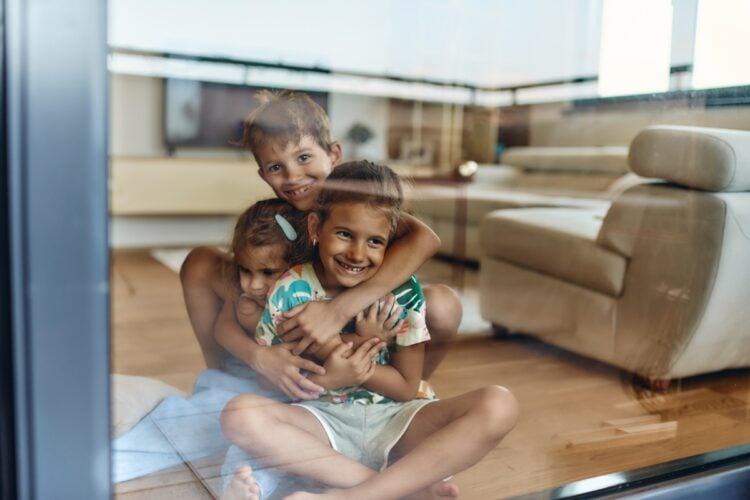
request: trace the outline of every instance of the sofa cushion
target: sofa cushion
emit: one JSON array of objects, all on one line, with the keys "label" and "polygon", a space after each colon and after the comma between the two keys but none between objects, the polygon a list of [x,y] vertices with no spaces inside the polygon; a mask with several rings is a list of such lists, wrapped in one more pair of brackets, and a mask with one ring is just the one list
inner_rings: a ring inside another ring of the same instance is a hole
[{"label": "sofa cushion", "polygon": [[503,154],[501,160],[503,164],[519,167],[530,170],[574,171],[592,173],[613,173],[620,174],[628,171],[627,157],[628,153],[628,148],[624,146],[609,146],[607,147],[520,147],[508,148]]},{"label": "sofa cushion", "polygon": [[537,272],[557,277],[561,280],[616,297],[622,290],[627,261],[624,257],[597,244],[596,240],[606,209],[544,208],[527,208],[523,209],[494,211],[482,219],[480,226],[480,244],[483,252],[487,257],[500,259]]},{"label": "sofa cushion", "polygon": [[607,207],[610,203],[605,200],[547,195],[512,191],[463,191],[442,187],[438,189],[421,190],[410,202],[409,206],[415,215],[425,214],[433,217],[453,220],[456,216],[457,206],[457,197],[466,196],[466,216],[468,224],[478,224],[481,218],[493,210],[532,207],[572,207],[595,208]]},{"label": "sofa cushion", "polygon": [[710,191],[750,191],[750,131],[680,126],[652,126],[641,131],[631,143],[629,158],[630,169],[642,176],[668,180],[687,187]]}]

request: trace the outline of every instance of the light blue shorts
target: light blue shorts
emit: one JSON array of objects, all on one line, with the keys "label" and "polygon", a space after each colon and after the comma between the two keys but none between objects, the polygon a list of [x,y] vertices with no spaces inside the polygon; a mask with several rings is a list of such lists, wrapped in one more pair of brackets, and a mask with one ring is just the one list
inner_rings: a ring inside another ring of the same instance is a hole
[{"label": "light blue shorts", "polygon": [[311,412],[321,424],[325,431],[332,449],[376,471],[382,471],[388,464],[388,454],[404,434],[414,417],[421,408],[435,400],[418,399],[406,402],[399,402],[375,404],[340,404],[322,401],[307,401],[293,404]]}]

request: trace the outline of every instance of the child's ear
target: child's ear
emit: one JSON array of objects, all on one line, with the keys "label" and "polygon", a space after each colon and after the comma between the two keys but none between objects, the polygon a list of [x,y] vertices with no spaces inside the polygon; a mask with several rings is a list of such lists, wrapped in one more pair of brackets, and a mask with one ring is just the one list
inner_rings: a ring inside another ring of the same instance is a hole
[{"label": "child's ear", "polygon": [[343,157],[342,148],[341,144],[337,141],[335,141],[331,144],[330,149],[329,156],[331,160],[332,166],[335,167],[340,164]]},{"label": "child's ear", "polygon": [[257,171],[258,174],[264,182],[268,183],[263,170],[259,167]]},{"label": "child's ear", "polygon": [[315,242],[320,240],[319,236],[319,232],[320,220],[318,214],[314,212],[308,214],[307,220],[308,228],[308,233],[311,241]]}]

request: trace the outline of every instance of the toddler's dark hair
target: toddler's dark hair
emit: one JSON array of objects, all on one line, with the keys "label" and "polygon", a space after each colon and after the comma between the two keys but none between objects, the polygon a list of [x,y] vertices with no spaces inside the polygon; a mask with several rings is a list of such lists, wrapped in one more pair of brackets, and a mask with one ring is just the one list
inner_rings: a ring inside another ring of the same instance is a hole
[{"label": "toddler's dark hair", "polygon": [[[231,245],[232,257],[228,263],[227,276],[234,287],[239,289],[239,267],[236,262],[235,256],[240,254],[249,247],[255,247],[275,245],[282,245],[285,249],[283,258],[290,267],[309,261],[312,254],[312,250],[307,231],[307,214],[296,209],[290,204],[278,198],[259,201],[247,209],[238,217],[233,234]],[[275,215],[283,216],[294,229],[297,234],[296,240],[289,240],[276,220]]]},{"label": "toddler's dark hair", "polygon": [[333,205],[344,203],[365,203],[371,207],[384,211],[389,219],[391,230],[390,237],[394,234],[399,222],[403,197],[403,190],[400,178],[390,167],[373,163],[365,160],[346,162],[336,167],[326,180],[316,201],[316,212],[322,224],[327,218]]},{"label": "toddler's dark hair", "polygon": [[237,144],[248,148],[257,157],[257,150],[261,145],[270,141],[277,142],[284,144],[300,142],[303,136],[311,136],[321,148],[330,154],[334,142],[330,129],[328,117],[322,107],[315,102],[306,94],[288,90],[278,92],[266,91],[259,91],[254,98],[259,102],[259,106],[248,115],[244,123],[242,139]]}]

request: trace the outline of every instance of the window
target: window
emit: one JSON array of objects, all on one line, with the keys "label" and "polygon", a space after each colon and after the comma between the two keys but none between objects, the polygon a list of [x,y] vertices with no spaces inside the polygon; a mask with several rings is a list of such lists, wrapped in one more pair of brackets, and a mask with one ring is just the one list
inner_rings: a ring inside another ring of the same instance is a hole
[{"label": "window", "polygon": [[697,26],[695,38],[693,83],[696,88],[704,88],[746,85],[750,82],[750,65],[746,63],[747,55],[746,47],[750,46],[750,33],[747,28],[747,21],[750,17],[750,2],[742,0],[700,0],[698,6]]},{"label": "window", "polygon": [[672,0],[604,0],[603,4],[601,45],[599,57],[599,95],[606,96],[663,92],[669,88],[670,62],[672,31]]}]

